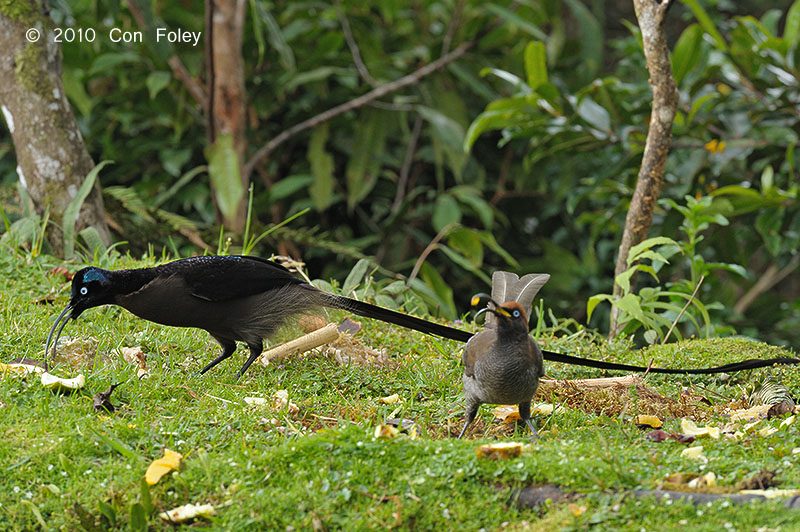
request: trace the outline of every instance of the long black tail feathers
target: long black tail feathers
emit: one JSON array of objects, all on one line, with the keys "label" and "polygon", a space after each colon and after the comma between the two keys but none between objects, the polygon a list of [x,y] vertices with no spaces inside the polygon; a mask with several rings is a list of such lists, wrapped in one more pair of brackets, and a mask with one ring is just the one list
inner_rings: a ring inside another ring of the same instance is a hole
[{"label": "long black tail feathers", "polygon": [[474,334],[469,332],[457,329],[377,306],[341,296],[330,296],[328,302],[331,306],[352,312],[360,316],[376,319],[422,332],[462,342],[466,342]]}]

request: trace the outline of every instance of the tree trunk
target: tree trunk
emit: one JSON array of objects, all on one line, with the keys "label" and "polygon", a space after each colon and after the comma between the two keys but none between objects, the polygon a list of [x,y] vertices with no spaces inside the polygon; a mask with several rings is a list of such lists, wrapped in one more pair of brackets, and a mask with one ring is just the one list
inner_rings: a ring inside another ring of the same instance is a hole
[{"label": "tree trunk", "polygon": [[[615,277],[627,269],[627,258],[630,248],[643,241],[647,236],[664,177],[664,168],[670,145],[671,132],[678,102],[678,91],[672,75],[669,51],[663,25],[670,0],[633,0],[642,38],[647,68],[650,74],[649,82],[653,92],[653,103],[648,134],[636,186],[627,215],[615,270]],[[609,337],[614,337],[618,332],[618,309],[612,306]],[[614,283],[613,292],[616,297],[622,296],[620,286]]]},{"label": "tree trunk", "polygon": [[[207,0],[207,61],[209,98],[208,121],[209,144],[221,144],[216,148],[223,149],[220,138],[231,138],[237,166],[227,175],[211,175],[217,201],[217,207],[221,207],[221,194],[227,193],[219,188],[227,187],[228,193],[239,194],[238,207],[232,212],[221,209],[226,225],[238,233],[244,229],[247,205],[246,191],[249,184],[249,176],[242,171],[246,144],[246,99],[244,75],[244,65],[241,51],[247,0]],[[234,178],[241,182],[241,186],[226,180]]]},{"label": "tree trunk", "polygon": [[[82,138],[62,85],[60,47],[54,42],[53,25],[48,16],[41,11],[41,3],[35,0],[16,0],[3,3],[0,14],[0,96],[1,109],[15,147],[20,183],[30,196],[37,212],[41,215],[49,208],[50,219],[55,221],[46,235],[57,254],[63,250],[61,220],[66,207],[75,196],[85,177],[94,166]],[[107,246],[111,240],[99,187],[97,183],[83,204],[78,218],[76,231],[92,225]]]}]

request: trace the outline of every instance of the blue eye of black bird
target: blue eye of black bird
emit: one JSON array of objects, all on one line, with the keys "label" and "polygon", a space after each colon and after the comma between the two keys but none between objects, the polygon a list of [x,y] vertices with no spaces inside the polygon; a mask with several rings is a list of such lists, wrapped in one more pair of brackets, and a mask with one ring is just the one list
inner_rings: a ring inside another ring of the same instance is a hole
[{"label": "blue eye of black bird", "polygon": [[80,294],[82,295],[86,295],[88,292],[88,288],[85,286],[84,286],[80,288]]},{"label": "blue eye of black bird", "polygon": [[519,310],[515,310],[512,312],[512,316],[516,318],[519,317],[520,317],[520,312]]}]

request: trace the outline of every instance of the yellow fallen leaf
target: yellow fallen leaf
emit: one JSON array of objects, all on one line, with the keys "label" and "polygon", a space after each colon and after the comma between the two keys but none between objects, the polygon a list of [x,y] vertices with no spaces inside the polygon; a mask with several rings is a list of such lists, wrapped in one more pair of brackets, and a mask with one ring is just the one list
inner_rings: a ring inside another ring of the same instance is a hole
[{"label": "yellow fallen leaf", "polygon": [[55,376],[46,372],[41,374],[41,383],[45,388],[56,391],[73,391],[78,390],[84,387],[86,382],[85,376],[81,374],[74,378],[70,379],[66,379]]},{"label": "yellow fallen leaf", "polygon": [[378,402],[382,404],[395,404],[400,402],[401,400],[399,394],[394,394],[389,396],[378,398]]},{"label": "yellow fallen leaf", "polygon": [[544,403],[537,403],[531,407],[531,416],[538,415],[551,415],[554,411],[554,407],[552,404]]},{"label": "yellow fallen leaf", "polygon": [[513,423],[521,419],[519,413],[517,405],[501,405],[494,408],[492,412],[496,419],[498,419],[504,423]]},{"label": "yellow fallen leaf", "polygon": [[394,438],[401,432],[398,428],[391,425],[379,424],[375,430],[374,437],[377,439],[389,439]]},{"label": "yellow fallen leaf", "polygon": [[587,507],[585,506],[580,506],[574,503],[569,503],[568,508],[572,514],[572,515],[576,517],[580,517],[586,511]]},{"label": "yellow fallen leaf", "polygon": [[657,429],[663,427],[663,421],[655,415],[638,415],[636,418],[636,425],[643,425],[651,427]]},{"label": "yellow fallen leaf", "polygon": [[767,437],[779,431],[779,429],[774,427],[769,426],[765,426],[757,432],[763,437]]},{"label": "yellow fallen leaf", "polygon": [[38,374],[44,373],[45,370],[42,367],[30,364],[20,363],[9,363],[11,364],[0,363],[0,372],[10,373],[20,375],[25,375],[33,373]]},{"label": "yellow fallen leaf", "polygon": [[165,447],[163,457],[155,460],[149,465],[145,475],[145,479],[148,485],[155,485],[165,474],[178,469],[182,455]]},{"label": "yellow fallen leaf", "polygon": [[740,490],[739,493],[744,494],[760,495],[768,499],[771,499],[781,497],[792,497],[800,495],[800,489],[754,489],[752,490]]},{"label": "yellow fallen leaf", "polygon": [[760,419],[750,423],[746,424],[744,427],[744,432],[750,432],[754,430],[756,426],[760,424],[761,420]]},{"label": "yellow fallen leaf", "polygon": [[511,442],[501,442],[499,443],[489,444],[478,446],[476,449],[476,454],[478,458],[501,459],[513,458],[520,456],[523,446],[521,443]]},{"label": "yellow fallen leaf", "polygon": [[687,485],[690,488],[695,489],[707,487],[716,487],[716,476],[714,472],[709,472],[704,475],[696,477],[688,482]]},{"label": "yellow fallen leaf", "polygon": [[681,456],[696,460],[707,462],[708,461],[703,452],[703,446],[695,446],[684,449],[681,453]]},{"label": "yellow fallen leaf", "polygon": [[751,422],[757,420],[757,419],[766,417],[768,411],[771,405],[759,405],[746,409],[734,410],[730,412],[731,421],[746,421]]},{"label": "yellow fallen leaf", "polygon": [[785,419],[780,423],[780,427],[788,426],[793,424],[795,420],[796,415],[793,415]]},{"label": "yellow fallen leaf", "polygon": [[703,427],[699,427],[691,420],[684,418],[681,421],[681,431],[683,434],[690,435],[697,437],[702,437],[709,436],[717,440],[720,436],[720,429],[717,427],[709,426]]},{"label": "yellow fallen leaf", "polygon": [[216,515],[216,511],[212,505],[208,504],[197,505],[193,504],[188,504],[177,507],[166,512],[159,513],[159,517],[164,520],[174,523],[182,523],[199,517],[208,518]]}]

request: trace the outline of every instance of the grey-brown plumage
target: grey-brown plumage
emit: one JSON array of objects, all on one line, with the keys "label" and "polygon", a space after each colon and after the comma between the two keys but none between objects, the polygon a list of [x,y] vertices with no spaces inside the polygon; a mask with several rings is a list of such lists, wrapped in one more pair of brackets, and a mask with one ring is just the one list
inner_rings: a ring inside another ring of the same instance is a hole
[{"label": "grey-brown plumage", "polygon": [[481,404],[517,404],[521,418],[537,438],[538,434],[530,418],[530,405],[544,371],[542,352],[529,333],[527,316],[522,305],[516,301],[507,302],[501,305],[490,299],[490,306],[486,309],[496,317],[493,325],[472,337],[466,344],[462,357],[464,366],[463,387],[466,404],[465,424],[458,438],[462,438],[468,427],[473,421]]},{"label": "grey-brown plumage", "polygon": [[101,305],[116,304],[144,319],[168,326],[201,328],[209,332],[222,346],[223,352],[199,372],[204,373],[233,354],[238,340],[246,343],[250,351],[249,357],[239,372],[240,377],[263,351],[263,340],[271,336],[291,317],[317,307],[332,307],[424,332],[462,341],[470,339],[470,333],[344,297],[324,292],[294,276],[286,269],[270,261],[251,256],[208,256],[183,259],[152,268],[109,271],[94,267],[84,268],[73,276],[70,302],[54,323],[47,340],[46,354],[55,331],[55,345],[68,319],[76,319],[83,311]]}]

